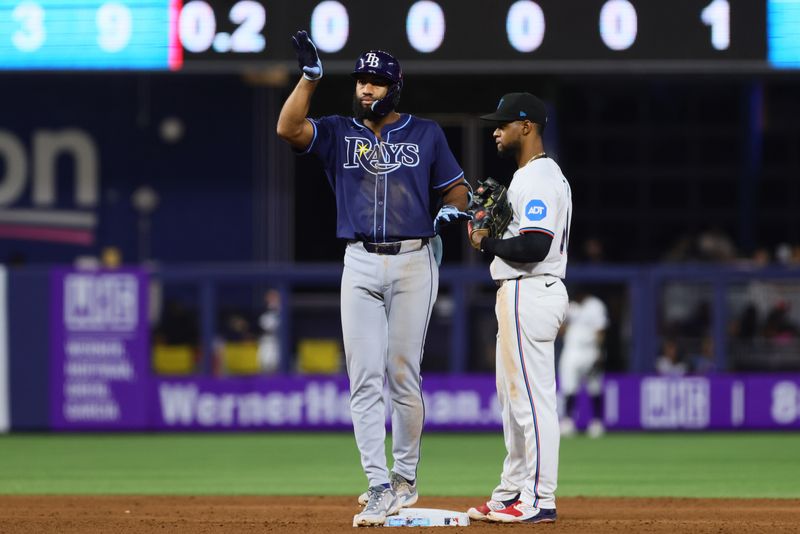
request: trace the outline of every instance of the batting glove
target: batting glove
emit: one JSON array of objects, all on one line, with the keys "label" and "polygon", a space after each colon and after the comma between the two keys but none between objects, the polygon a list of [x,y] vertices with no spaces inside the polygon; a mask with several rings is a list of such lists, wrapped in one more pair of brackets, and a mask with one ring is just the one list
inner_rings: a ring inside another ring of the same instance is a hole
[{"label": "batting glove", "polygon": [[452,205],[444,205],[437,214],[434,220],[434,232],[438,235],[440,227],[444,224],[450,223],[461,220],[471,220],[472,216],[470,213],[462,211]]},{"label": "batting glove", "polygon": [[321,79],[323,72],[322,64],[318,54],[317,49],[305,30],[300,30],[292,38],[292,43],[295,49],[300,69],[302,70],[304,78],[311,81],[315,81]]},{"label": "batting glove", "polygon": [[385,116],[393,110],[395,109],[398,103],[401,88],[399,83],[393,83],[390,87],[385,97],[372,103],[370,107],[375,114],[381,117]]}]

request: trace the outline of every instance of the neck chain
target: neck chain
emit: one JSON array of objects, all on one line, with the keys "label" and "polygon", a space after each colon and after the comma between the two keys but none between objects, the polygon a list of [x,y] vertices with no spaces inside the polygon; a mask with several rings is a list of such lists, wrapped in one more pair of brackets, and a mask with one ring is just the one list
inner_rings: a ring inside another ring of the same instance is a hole
[{"label": "neck chain", "polygon": [[541,152],[537,154],[536,154],[530,159],[526,162],[525,166],[526,165],[538,159],[547,157],[547,155],[545,152]]}]

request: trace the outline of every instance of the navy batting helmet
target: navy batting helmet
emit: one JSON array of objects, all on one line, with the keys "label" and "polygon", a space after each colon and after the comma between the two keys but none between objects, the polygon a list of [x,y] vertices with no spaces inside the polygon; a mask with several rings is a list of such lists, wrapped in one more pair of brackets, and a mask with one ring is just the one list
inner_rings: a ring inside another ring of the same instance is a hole
[{"label": "navy batting helmet", "polygon": [[403,80],[402,70],[398,60],[393,56],[387,52],[380,50],[370,50],[358,56],[352,76],[357,77],[363,74],[370,74],[383,77],[402,88]]},{"label": "navy batting helmet", "polygon": [[365,74],[377,76],[387,79],[391,83],[386,97],[372,104],[372,111],[381,118],[398,107],[403,81],[402,70],[398,60],[387,52],[380,50],[370,50],[360,55],[356,61],[355,68],[351,75],[355,78]]}]

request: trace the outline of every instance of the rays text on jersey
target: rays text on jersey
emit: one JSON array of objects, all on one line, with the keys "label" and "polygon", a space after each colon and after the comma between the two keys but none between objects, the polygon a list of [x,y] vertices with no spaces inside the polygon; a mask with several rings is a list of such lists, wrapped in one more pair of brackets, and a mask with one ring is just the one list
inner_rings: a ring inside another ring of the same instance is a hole
[{"label": "rays text on jersey", "polygon": [[415,167],[419,164],[419,145],[412,143],[396,143],[380,142],[374,145],[370,139],[361,137],[352,137],[345,137],[347,153],[343,167],[350,169],[360,167],[372,174],[389,174],[402,166]]}]

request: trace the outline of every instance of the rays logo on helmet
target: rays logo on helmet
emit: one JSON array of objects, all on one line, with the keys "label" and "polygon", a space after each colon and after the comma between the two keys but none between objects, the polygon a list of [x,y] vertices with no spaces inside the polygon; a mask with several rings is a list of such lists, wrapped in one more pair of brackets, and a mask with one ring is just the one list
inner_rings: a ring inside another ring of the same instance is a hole
[{"label": "rays logo on helmet", "polygon": [[372,53],[368,53],[366,56],[365,60],[365,64],[373,68],[377,68],[378,67],[380,63],[380,59],[379,58],[376,54]]},{"label": "rays logo on helmet", "polygon": [[402,166],[413,167],[419,165],[419,145],[411,143],[391,143],[381,142],[374,146],[369,139],[360,137],[345,137],[347,148],[346,161],[342,167],[350,169],[360,167],[374,175],[391,173]]},{"label": "rays logo on helmet", "polygon": [[534,199],[529,202],[526,207],[525,214],[528,219],[532,221],[539,221],[545,218],[547,214],[547,208],[544,202],[538,199]]}]

